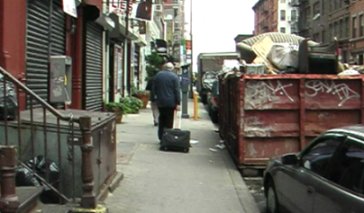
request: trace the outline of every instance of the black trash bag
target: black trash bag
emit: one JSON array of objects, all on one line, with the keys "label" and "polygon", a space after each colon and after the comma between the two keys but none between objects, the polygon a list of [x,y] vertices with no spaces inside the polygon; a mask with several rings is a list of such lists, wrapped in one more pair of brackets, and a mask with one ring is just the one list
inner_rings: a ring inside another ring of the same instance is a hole
[{"label": "black trash bag", "polygon": [[[48,159],[45,159],[44,156],[39,155],[29,160],[25,164],[31,169],[35,168],[35,173],[44,179],[55,188],[58,189],[59,179],[60,176],[59,169],[56,163]],[[34,173],[23,167],[20,167],[17,171],[16,178],[17,176],[17,183],[16,181],[17,186],[38,186],[43,185],[44,189],[39,199],[44,203],[59,203],[60,201],[59,197],[56,192],[50,189],[47,185],[43,184],[41,180],[34,175]],[[29,184],[27,185],[17,185],[19,184]],[[46,176],[48,172],[48,177]],[[19,170],[19,175],[18,173]]]},{"label": "black trash bag", "polygon": [[[6,120],[4,119],[10,120],[14,120],[16,117],[18,106],[18,105],[15,88],[12,82],[8,81],[5,82],[6,83],[4,86],[4,81],[5,81],[4,76],[0,74],[0,120]],[[5,90],[5,95],[4,93]]]},{"label": "black trash bag", "polygon": [[18,167],[16,170],[16,186],[41,186],[40,182],[38,180],[30,170],[26,168],[22,167]]}]

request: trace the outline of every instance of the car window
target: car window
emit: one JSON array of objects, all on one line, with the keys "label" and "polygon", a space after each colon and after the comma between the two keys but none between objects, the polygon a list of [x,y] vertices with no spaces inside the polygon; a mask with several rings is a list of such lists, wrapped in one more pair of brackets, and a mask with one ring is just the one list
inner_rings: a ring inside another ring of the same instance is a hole
[{"label": "car window", "polygon": [[325,176],[329,163],[330,160],[338,146],[342,143],[342,139],[338,138],[327,138],[325,139],[319,140],[315,145],[310,148],[302,157],[303,166],[307,169],[308,169],[320,175],[321,176]]},{"label": "car window", "polygon": [[350,141],[341,150],[335,157],[335,163],[333,171],[331,172],[330,179],[341,186],[345,188],[361,195],[364,195],[364,146],[360,142]]}]

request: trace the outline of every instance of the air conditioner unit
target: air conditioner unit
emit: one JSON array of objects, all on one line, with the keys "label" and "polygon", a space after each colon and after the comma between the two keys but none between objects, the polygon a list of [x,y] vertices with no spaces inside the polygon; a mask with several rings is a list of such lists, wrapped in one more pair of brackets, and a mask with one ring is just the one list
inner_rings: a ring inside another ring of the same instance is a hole
[{"label": "air conditioner unit", "polygon": [[163,10],[163,5],[161,4],[155,4],[155,9],[154,7],[155,12],[162,12]]}]

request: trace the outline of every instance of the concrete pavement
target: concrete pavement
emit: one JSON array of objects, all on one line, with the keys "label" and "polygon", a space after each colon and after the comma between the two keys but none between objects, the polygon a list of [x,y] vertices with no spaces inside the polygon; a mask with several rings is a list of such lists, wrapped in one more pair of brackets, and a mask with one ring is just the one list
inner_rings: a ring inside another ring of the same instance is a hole
[{"label": "concrete pavement", "polygon": [[[123,123],[117,125],[117,168],[124,176],[118,187],[104,201],[110,213],[187,213],[252,213],[259,212],[258,208],[246,185],[231,159],[227,150],[218,148],[214,145],[221,144],[217,129],[210,120],[206,111],[200,103],[200,120],[189,118],[182,119],[182,129],[191,131],[191,139],[193,143],[189,153],[167,152],[159,150],[159,141],[157,137],[157,127],[153,126],[152,114],[149,106],[135,115],[127,115],[123,117]],[[193,112],[193,104],[191,99],[188,105],[188,113],[192,118]]]}]

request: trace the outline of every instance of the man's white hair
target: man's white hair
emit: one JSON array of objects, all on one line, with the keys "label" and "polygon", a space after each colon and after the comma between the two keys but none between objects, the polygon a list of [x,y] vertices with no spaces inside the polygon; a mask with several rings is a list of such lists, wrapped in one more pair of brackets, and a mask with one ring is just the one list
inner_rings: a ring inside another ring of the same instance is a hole
[{"label": "man's white hair", "polygon": [[173,63],[169,62],[165,63],[162,67],[163,71],[164,70],[172,71],[174,68],[174,67]]}]

